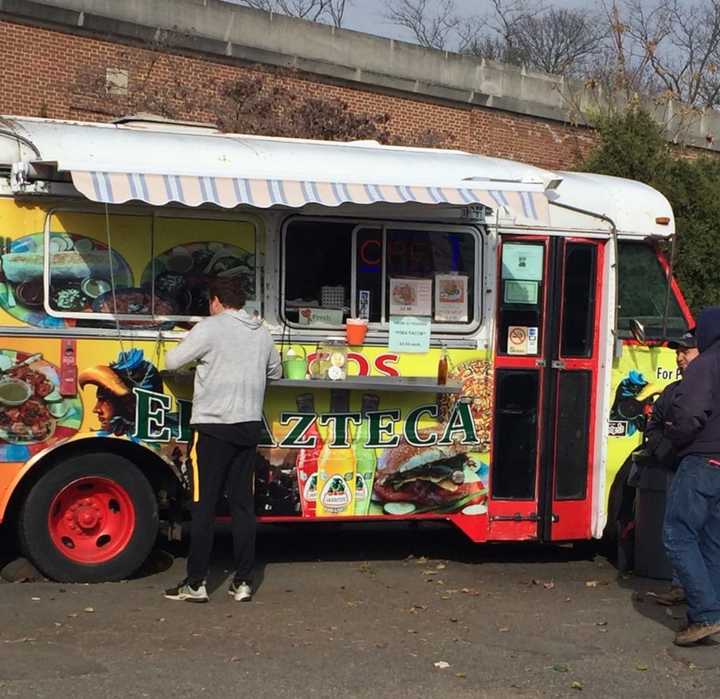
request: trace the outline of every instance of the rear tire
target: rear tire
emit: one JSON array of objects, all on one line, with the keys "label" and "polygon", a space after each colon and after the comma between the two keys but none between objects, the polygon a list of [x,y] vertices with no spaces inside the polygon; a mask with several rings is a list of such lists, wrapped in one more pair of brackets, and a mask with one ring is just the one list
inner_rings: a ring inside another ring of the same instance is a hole
[{"label": "rear tire", "polygon": [[136,465],[122,456],[105,452],[97,452],[75,456],[59,462],[31,487],[22,505],[18,520],[19,541],[24,553],[45,576],[61,582],[95,582],[114,581],[127,578],[142,565],[155,544],[159,525],[157,500],[148,480]]}]

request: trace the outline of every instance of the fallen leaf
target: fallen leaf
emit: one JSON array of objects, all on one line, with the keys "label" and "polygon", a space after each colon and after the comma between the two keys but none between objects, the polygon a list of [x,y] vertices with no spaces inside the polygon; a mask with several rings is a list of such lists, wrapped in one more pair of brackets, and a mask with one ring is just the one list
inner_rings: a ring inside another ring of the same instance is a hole
[{"label": "fallen leaf", "polygon": [[429,576],[433,575],[437,575],[437,572],[434,570],[425,570],[421,573],[424,575],[428,575]]},{"label": "fallen leaf", "polygon": [[461,678],[466,678],[466,674],[464,673],[456,673],[456,677]]},{"label": "fallen leaf", "polygon": [[608,622],[604,620],[596,622],[596,626],[603,627],[608,625]]},{"label": "fallen leaf", "polygon": [[643,664],[640,664],[636,666],[636,668],[637,670],[643,672],[648,670],[648,666]]},{"label": "fallen leaf", "polygon": [[441,563],[437,565],[436,564],[436,569],[439,570],[447,569],[445,568],[447,567],[445,564]]},{"label": "fallen leaf", "polygon": [[577,690],[581,690],[583,689],[583,685],[581,682],[577,681],[573,681],[570,686],[573,689]]},{"label": "fallen leaf", "polygon": [[87,613],[94,613],[95,611],[96,610],[92,607],[85,607],[83,611]]},{"label": "fallen leaf", "polygon": [[599,581],[595,580],[585,581],[585,586],[587,587],[594,588],[598,586],[599,585]]},{"label": "fallen leaf", "polygon": [[451,617],[449,620],[453,623],[457,623],[458,622],[458,618]]},{"label": "fallen leaf", "polygon": [[569,672],[569,668],[565,665],[559,664],[557,664],[552,666],[553,671],[564,673]]},{"label": "fallen leaf", "polygon": [[450,667],[449,663],[445,661],[438,661],[434,663],[434,667],[441,669],[445,669]]}]

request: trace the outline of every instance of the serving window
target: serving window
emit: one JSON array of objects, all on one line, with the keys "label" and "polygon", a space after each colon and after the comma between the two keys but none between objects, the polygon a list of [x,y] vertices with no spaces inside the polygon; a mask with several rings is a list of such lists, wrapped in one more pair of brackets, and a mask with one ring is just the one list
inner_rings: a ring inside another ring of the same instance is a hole
[{"label": "serving window", "polygon": [[16,260],[18,265],[28,264],[27,272],[38,284],[45,268],[44,283],[39,289],[42,305],[51,317],[72,319],[77,325],[96,326],[118,321],[125,327],[146,327],[153,324],[192,321],[209,314],[207,287],[211,278],[218,276],[240,277],[246,293],[248,310],[261,310],[257,297],[259,271],[256,261],[255,227],[248,222],[196,217],[171,217],[163,215],[101,214],[57,211],[49,217],[43,248],[38,247],[31,261]]},{"label": "serving window", "polygon": [[433,327],[463,332],[480,319],[475,289],[480,277],[479,235],[473,228],[414,224],[369,224],[350,221],[294,219],[284,229],[283,316],[289,323],[301,326],[338,327],[349,317],[364,317],[378,328],[386,327],[391,315],[431,316]]}]

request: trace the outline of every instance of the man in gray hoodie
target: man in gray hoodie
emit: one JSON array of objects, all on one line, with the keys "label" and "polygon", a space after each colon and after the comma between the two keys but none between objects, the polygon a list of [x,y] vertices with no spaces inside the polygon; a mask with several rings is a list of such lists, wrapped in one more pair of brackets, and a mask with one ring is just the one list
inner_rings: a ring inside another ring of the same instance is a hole
[{"label": "man in gray hoodie", "polygon": [[262,410],[267,379],[279,379],[282,374],[280,358],[269,333],[260,320],[250,316],[244,309],[245,295],[238,278],[214,278],[209,285],[210,316],[196,324],[181,343],[167,352],[165,363],[169,371],[196,362],[191,423],[193,434],[189,458],[192,471],[193,499],[190,549],[187,562],[187,579],[165,592],[168,599],[201,602],[209,601],[205,585],[213,542],[216,507],[227,485],[231,511],[234,555],[236,570],[229,592],[237,602],[251,600],[255,547],[255,520],[253,481],[256,450],[262,425]]}]

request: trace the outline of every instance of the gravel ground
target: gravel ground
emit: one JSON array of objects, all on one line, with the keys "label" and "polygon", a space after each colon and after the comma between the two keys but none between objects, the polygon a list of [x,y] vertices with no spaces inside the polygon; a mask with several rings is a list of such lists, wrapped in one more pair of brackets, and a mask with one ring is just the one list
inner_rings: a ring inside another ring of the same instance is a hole
[{"label": "gravel ground", "polygon": [[[236,604],[226,593],[231,539],[221,530],[216,547],[216,560],[209,583],[213,593],[210,604],[195,605],[164,600],[161,591],[183,577],[184,559],[158,554],[139,577],[123,583],[88,585],[31,582],[0,585],[0,695],[11,697],[180,697],[211,696],[304,697],[558,697],[567,696],[640,697],[717,696],[720,685],[720,642],[683,650],[672,645],[673,632],[681,622],[684,610],[660,608],[646,592],[664,590],[665,583],[623,576],[588,547],[524,545],[474,546],[453,529],[438,526],[308,525],[262,528],[259,538],[258,590],[252,603]],[[5,542],[6,560],[15,553]]]}]

